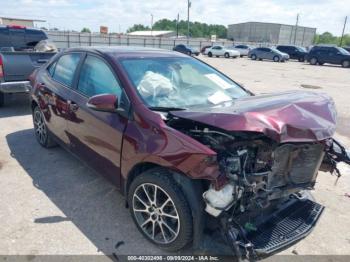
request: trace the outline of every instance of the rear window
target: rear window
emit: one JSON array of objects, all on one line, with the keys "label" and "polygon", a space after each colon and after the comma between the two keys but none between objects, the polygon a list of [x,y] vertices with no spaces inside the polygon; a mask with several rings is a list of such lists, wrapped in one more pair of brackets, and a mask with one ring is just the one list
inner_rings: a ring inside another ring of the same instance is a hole
[{"label": "rear window", "polygon": [[9,35],[9,31],[8,29],[4,27],[0,27],[0,47],[8,47],[12,46],[11,43]]},{"label": "rear window", "polygon": [[[74,75],[81,56],[79,53],[70,53],[72,54],[67,54],[60,57],[53,69],[54,71],[52,76],[54,80],[55,80],[69,87],[72,87]],[[49,71],[50,73],[50,68]]]}]

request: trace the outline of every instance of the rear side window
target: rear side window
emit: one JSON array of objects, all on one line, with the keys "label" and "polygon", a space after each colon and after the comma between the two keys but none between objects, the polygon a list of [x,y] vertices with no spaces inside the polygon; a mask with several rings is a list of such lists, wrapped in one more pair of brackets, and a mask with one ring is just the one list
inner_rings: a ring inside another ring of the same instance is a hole
[{"label": "rear side window", "polygon": [[44,32],[39,30],[37,30],[27,29],[26,32],[25,36],[26,44],[29,47],[33,47],[39,42],[48,38]]},{"label": "rear side window", "polygon": [[8,47],[12,46],[10,39],[9,32],[8,28],[2,27],[0,27],[0,47]]},{"label": "rear side window", "polygon": [[89,97],[100,94],[114,94],[120,97],[122,91],[119,83],[108,65],[102,60],[94,56],[90,56],[88,55],[83,64],[81,68],[78,86],[78,91],[83,94]]},{"label": "rear side window", "polygon": [[72,87],[73,80],[76,68],[79,62],[81,55],[78,53],[70,53],[72,54],[67,54],[60,57],[54,67],[54,71],[52,77],[57,81],[69,87]]}]

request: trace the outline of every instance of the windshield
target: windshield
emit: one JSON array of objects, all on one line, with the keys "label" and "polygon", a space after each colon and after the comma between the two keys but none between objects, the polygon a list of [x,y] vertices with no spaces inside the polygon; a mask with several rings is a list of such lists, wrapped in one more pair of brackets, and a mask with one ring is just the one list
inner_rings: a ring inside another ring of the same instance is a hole
[{"label": "windshield", "polygon": [[130,79],[138,93],[148,107],[188,108],[195,106],[212,106],[244,96],[250,95],[234,82],[212,68],[201,62],[192,58],[174,57],[156,58],[135,58],[123,59],[121,62]]},{"label": "windshield", "polygon": [[340,47],[337,48],[338,50],[341,54],[349,55],[350,53],[346,50]]},{"label": "windshield", "polygon": [[303,52],[307,52],[306,48],[297,46],[296,48],[300,51]]}]

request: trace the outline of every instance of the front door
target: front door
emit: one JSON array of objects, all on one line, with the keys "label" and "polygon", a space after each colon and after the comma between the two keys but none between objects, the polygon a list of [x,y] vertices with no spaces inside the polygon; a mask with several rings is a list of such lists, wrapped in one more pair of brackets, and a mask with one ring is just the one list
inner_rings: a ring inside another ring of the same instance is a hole
[{"label": "front door", "polygon": [[100,173],[110,180],[119,187],[120,185],[120,164],[123,133],[129,120],[117,113],[103,112],[93,110],[87,107],[87,102],[90,97],[101,94],[114,94],[118,96],[119,101],[124,94],[118,79],[111,68],[105,60],[100,57],[88,54],[82,64],[79,76],[75,90],[71,91],[69,106],[70,112],[68,120],[68,135],[70,142],[72,152],[82,159]]}]

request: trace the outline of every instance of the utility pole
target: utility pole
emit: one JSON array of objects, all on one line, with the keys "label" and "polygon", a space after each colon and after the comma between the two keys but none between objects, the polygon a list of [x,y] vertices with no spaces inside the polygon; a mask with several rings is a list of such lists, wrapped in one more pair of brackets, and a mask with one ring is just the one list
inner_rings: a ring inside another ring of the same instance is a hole
[{"label": "utility pole", "polygon": [[190,28],[189,21],[189,17],[191,4],[190,0],[186,1],[188,2],[187,9],[187,38],[191,37],[190,36],[189,29]]},{"label": "utility pole", "polygon": [[151,36],[153,36],[153,14],[151,14]]},{"label": "utility pole", "polygon": [[176,30],[176,36],[178,39],[179,33],[179,12],[177,16]]},{"label": "utility pole", "polygon": [[346,15],[343,28],[342,33],[342,35],[340,41],[340,48],[342,45],[342,43],[345,30],[347,21],[347,17]]},{"label": "utility pole", "polygon": [[294,46],[296,42],[297,29],[298,27],[299,18],[299,14],[297,14],[296,23],[295,27],[294,42]]}]

